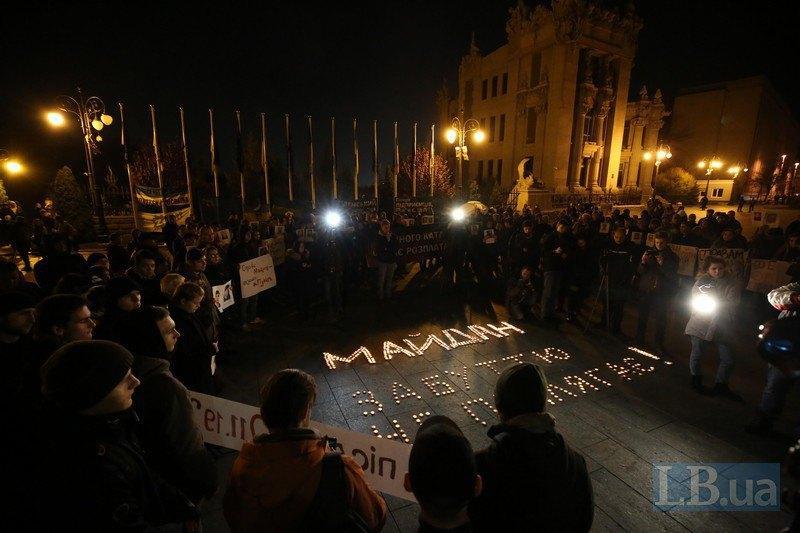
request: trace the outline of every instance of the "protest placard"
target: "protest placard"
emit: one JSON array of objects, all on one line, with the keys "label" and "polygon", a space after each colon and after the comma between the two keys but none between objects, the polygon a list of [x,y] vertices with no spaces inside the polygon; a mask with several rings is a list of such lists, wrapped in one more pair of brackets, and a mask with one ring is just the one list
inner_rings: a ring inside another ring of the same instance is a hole
[{"label": "protest placard", "polygon": [[234,297],[231,280],[230,280],[223,284],[213,286],[212,291],[214,303],[219,311],[222,312],[227,308],[234,304]]},{"label": "protest placard", "polygon": [[439,225],[431,226],[414,226],[407,228],[403,228],[401,233],[398,234],[398,238],[399,246],[397,256],[407,262],[418,261],[428,255],[442,255],[445,251],[447,247],[447,243],[444,228]]},{"label": "protest placard", "polygon": [[231,233],[229,229],[222,229],[217,232],[218,240],[220,246],[226,246],[230,244],[231,240]]},{"label": "protest placard", "polygon": [[725,260],[727,274],[737,278],[741,281],[745,281],[749,252],[743,249],[715,249],[698,249],[697,260],[697,270],[698,274],[703,273],[704,262],[709,255],[720,257]]},{"label": "protest placard", "polygon": [[434,224],[435,217],[432,215],[423,215],[421,218],[421,224],[424,225],[430,225]]},{"label": "protest placard", "polygon": [[261,248],[266,249],[266,253],[268,253],[272,256],[274,265],[276,266],[284,263],[286,255],[285,240],[283,235],[277,235],[274,237],[262,240]]},{"label": "protest placard", "polygon": [[239,270],[241,286],[241,292],[242,298],[246,298],[255,295],[276,285],[276,281],[273,261],[271,256],[266,254],[239,264]]},{"label": "protest placard", "polygon": [[695,273],[695,265],[697,260],[698,250],[696,247],[674,244],[670,244],[671,249],[675,252],[679,259],[678,268],[678,274],[682,276],[687,276],[692,277]]},{"label": "protest placard", "polygon": [[642,232],[634,231],[636,232],[631,232],[630,237],[630,241],[635,244],[640,245],[642,244]]},{"label": "protest placard", "polygon": [[655,234],[653,233],[648,233],[646,237],[646,246],[649,248],[654,248],[655,246]]},{"label": "protest placard", "polygon": [[791,277],[787,273],[791,263],[783,261],[777,261],[761,259],[753,259],[750,263],[750,273],[746,290],[765,294],[777,287],[787,284],[791,281]]},{"label": "protest placard", "polygon": [[610,231],[610,223],[608,222],[604,222],[600,224],[599,229],[599,233],[602,234],[608,234]]},{"label": "protest placard", "polygon": [[276,236],[279,235],[284,235],[285,229],[283,225],[276,225],[274,228],[274,233]]},{"label": "protest placard", "polygon": [[492,244],[496,243],[496,234],[494,229],[486,229],[483,233],[483,240],[485,244]]},{"label": "protest placard", "polygon": [[[351,456],[361,466],[367,480],[372,488],[401,498],[414,501],[414,496],[403,487],[404,476],[408,469],[408,457],[412,446],[388,439],[380,439],[367,435],[312,421],[310,426],[321,435],[335,438],[338,448],[344,453]],[[217,397],[190,391],[190,398],[193,408],[193,415],[195,423],[202,433],[206,443],[233,449],[240,450],[244,442],[252,442],[256,435],[267,433],[258,408],[248,405]]]}]

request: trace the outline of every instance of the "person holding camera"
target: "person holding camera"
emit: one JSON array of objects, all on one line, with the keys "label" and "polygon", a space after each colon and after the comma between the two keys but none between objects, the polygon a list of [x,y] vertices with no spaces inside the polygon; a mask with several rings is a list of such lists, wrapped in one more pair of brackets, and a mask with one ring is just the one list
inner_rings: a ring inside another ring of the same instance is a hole
[{"label": "person holding camera", "polygon": [[691,375],[691,388],[697,392],[705,393],[700,366],[701,360],[708,352],[708,347],[712,344],[716,345],[720,360],[713,388],[711,394],[741,402],[741,397],[729,389],[728,382],[734,366],[734,360],[730,345],[730,339],[734,326],[734,314],[741,290],[736,279],[726,273],[726,264],[724,258],[716,256],[708,256],[705,261],[703,274],[699,275],[692,289],[691,296],[692,313],[684,331],[691,339],[692,347],[689,364]]},{"label": "person holding camera", "polygon": [[678,285],[678,257],[669,247],[667,233],[659,232],[654,235],[654,248],[646,250],[637,269],[637,287],[639,295],[639,303],[636,342],[642,345],[646,345],[646,328],[652,312],[655,324],[655,345],[663,355],[667,352],[664,342],[668,318],[668,314],[672,304],[672,297]]},{"label": "person holding camera", "polygon": [[531,266],[524,266],[521,270],[519,276],[511,281],[508,286],[506,296],[506,304],[510,315],[517,320],[521,320],[532,317],[532,309],[535,304],[534,295],[534,288],[532,270]]}]

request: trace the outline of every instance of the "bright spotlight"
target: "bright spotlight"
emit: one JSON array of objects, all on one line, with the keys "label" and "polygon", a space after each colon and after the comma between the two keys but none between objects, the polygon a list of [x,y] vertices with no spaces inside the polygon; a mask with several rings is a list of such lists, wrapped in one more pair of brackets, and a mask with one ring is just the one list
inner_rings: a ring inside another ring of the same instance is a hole
[{"label": "bright spotlight", "polygon": [[338,212],[334,211],[330,211],[325,214],[324,220],[326,224],[331,228],[335,228],[339,226],[342,221],[342,217]]},{"label": "bright spotlight", "polygon": [[717,308],[718,304],[716,299],[707,294],[698,294],[693,297],[691,301],[692,310],[702,315],[711,315]]},{"label": "bright spotlight", "polygon": [[459,207],[452,210],[451,209],[450,215],[451,219],[455,222],[461,222],[465,219],[466,215],[466,214],[463,209],[464,208]]}]

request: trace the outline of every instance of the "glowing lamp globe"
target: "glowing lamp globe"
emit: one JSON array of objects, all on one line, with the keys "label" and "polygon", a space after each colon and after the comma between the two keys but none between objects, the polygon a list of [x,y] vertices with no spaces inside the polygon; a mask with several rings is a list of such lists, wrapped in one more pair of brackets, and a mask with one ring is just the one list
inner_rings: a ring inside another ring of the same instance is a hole
[{"label": "glowing lamp globe", "polygon": [[451,219],[455,222],[461,222],[465,219],[466,215],[466,214],[462,208],[459,207],[454,209],[450,212],[450,215]]},{"label": "glowing lamp globe", "polygon": [[22,164],[17,161],[13,160],[7,160],[4,165],[7,172],[12,175],[21,173],[23,169]]},{"label": "glowing lamp globe", "polygon": [[457,133],[455,129],[452,128],[447,130],[446,134],[446,138],[448,142],[452,144],[456,142],[457,137]]},{"label": "glowing lamp globe", "polygon": [[709,315],[716,311],[718,304],[716,299],[707,294],[698,294],[692,298],[691,302],[692,310],[697,313],[703,315]]},{"label": "glowing lamp globe", "polygon": [[330,211],[325,214],[325,222],[329,227],[334,228],[338,227],[342,221],[342,217],[338,212],[334,211]]},{"label": "glowing lamp globe", "polygon": [[64,115],[58,112],[53,111],[46,113],[46,118],[49,124],[56,127],[60,127],[64,125],[65,121]]},{"label": "glowing lamp globe", "polygon": [[92,126],[95,130],[99,131],[103,129],[104,125],[102,121],[97,119],[95,119],[90,122]]},{"label": "glowing lamp globe", "polygon": [[473,140],[478,143],[482,143],[485,139],[486,135],[484,131],[479,129],[480,130],[476,130],[473,134]]},{"label": "glowing lamp globe", "polygon": [[107,126],[110,126],[113,122],[113,117],[109,115],[105,114],[101,114],[100,119],[103,124]]}]

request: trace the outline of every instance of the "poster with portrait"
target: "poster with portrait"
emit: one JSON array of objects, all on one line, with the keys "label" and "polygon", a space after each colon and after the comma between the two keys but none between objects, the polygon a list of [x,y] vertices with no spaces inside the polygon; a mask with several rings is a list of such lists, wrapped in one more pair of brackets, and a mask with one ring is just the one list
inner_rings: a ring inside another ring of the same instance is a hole
[{"label": "poster with portrait", "polygon": [[601,234],[608,235],[610,231],[610,223],[608,222],[604,222],[600,224],[599,229],[599,233]]},{"label": "poster with portrait", "polygon": [[642,244],[642,232],[634,231],[636,232],[631,232],[630,237],[630,241],[635,244],[640,245]]},{"label": "poster with portrait", "polygon": [[646,239],[645,243],[648,248],[654,248],[655,246],[655,234],[653,233],[648,233],[646,237]]},{"label": "poster with portrait", "polygon": [[483,240],[485,244],[495,244],[497,239],[496,234],[494,229],[485,229],[483,233]]},{"label": "poster with portrait", "polygon": [[232,281],[229,279],[226,283],[219,285],[212,286],[212,293],[215,304],[219,312],[223,312],[227,308],[233,305],[235,302],[232,286]]},{"label": "poster with portrait", "polygon": [[231,233],[229,229],[222,229],[217,232],[218,241],[220,246],[228,246],[231,241]]}]

